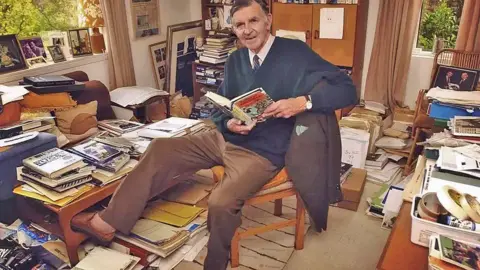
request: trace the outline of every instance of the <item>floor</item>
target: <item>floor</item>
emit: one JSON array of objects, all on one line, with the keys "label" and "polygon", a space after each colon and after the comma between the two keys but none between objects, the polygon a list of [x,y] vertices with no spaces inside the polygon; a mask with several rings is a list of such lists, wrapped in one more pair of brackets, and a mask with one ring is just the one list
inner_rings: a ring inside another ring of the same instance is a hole
[{"label": "floor", "polygon": [[[264,269],[305,270],[312,270],[327,269],[331,270],[364,269],[375,269],[390,231],[380,228],[381,220],[370,217],[365,214],[367,207],[366,199],[378,190],[379,186],[367,182],[362,198],[361,204],[356,212],[334,207],[330,208],[328,224],[328,230],[320,234],[307,229],[304,249],[300,251],[293,250],[293,227],[251,237],[241,241],[240,256],[240,266],[236,270]],[[247,208],[243,210],[243,228],[260,224],[267,224],[278,217],[273,216],[273,203]],[[201,269],[207,251],[205,247],[193,262],[182,261],[174,270]],[[295,200],[284,200],[283,214],[290,217],[294,214]]]},{"label": "floor", "polygon": [[391,231],[380,228],[381,220],[375,219],[366,215],[365,211],[367,208],[366,198],[370,196],[378,190],[379,186],[371,183],[367,182],[363,194],[361,204],[357,212],[350,211],[333,207],[330,207],[327,231],[320,234],[309,230],[305,238],[305,246],[303,250],[294,252],[288,262],[284,270],[294,270],[298,269],[309,270],[327,269],[332,270],[360,269],[371,270],[376,269],[376,265],[380,257],[390,232]]}]

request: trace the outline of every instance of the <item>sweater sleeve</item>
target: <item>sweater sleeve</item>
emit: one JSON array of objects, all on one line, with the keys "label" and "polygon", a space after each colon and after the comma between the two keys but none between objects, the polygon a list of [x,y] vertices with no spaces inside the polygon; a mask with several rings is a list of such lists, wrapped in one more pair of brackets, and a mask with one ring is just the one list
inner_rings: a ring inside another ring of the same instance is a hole
[{"label": "sweater sleeve", "polygon": [[[215,124],[220,132],[224,133],[229,131],[227,128],[227,123],[231,118],[220,110],[221,109],[216,109],[214,113],[211,115],[211,119]],[[217,91],[218,94],[223,96],[227,96],[227,85],[228,85],[227,81],[228,75],[227,77],[227,72],[228,60],[226,64],[225,62],[224,73],[224,80],[219,87]]]},{"label": "sweater sleeve", "polygon": [[317,112],[329,112],[350,106],[357,103],[357,96],[356,89],[350,77],[335,66],[322,58],[307,46],[303,44],[301,45],[307,48],[299,51],[305,52],[303,58],[306,64],[301,80],[297,82],[296,93],[297,91],[297,96],[310,94],[312,101],[312,111]]}]

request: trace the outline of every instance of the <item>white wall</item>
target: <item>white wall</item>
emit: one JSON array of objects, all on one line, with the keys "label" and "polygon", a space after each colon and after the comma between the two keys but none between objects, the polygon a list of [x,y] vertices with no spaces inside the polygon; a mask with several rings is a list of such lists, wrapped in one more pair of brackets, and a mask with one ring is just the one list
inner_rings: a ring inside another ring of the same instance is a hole
[{"label": "white wall", "polygon": [[128,25],[131,43],[131,47],[136,81],[137,85],[142,86],[147,86],[156,88],[155,76],[149,52],[149,45],[166,40],[167,30],[167,26],[201,19],[201,0],[159,0],[160,16],[160,35],[137,39],[134,36],[132,32],[132,25],[130,0],[126,0],[127,10]]},{"label": "white wall", "polygon": [[405,105],[409,106],[413,110],[415,107],[415,103],[419,90],[424,89],[429,89],[430,86],[431,74],[434,62],[433,56],[426,56],[414,55],[411,60],[408,78],[406,88],[406,93],[404,101]]},{"label": "white wall", "polygon": [[[412,58],[408,75],[405,99],[404,98],[405,105],[409,106],[412,109],[414,109],[417,95],[419,90],[425,88],[429,88],[431,71],[433,66],[433,57],[429,56],[421,56],[413,55]],[[365,90],[365,86],[374,38],[380,3],[381,0],[370,0],[369,5],[366,40],[364,63],[362,82],[361,97],[363,98]]]}]

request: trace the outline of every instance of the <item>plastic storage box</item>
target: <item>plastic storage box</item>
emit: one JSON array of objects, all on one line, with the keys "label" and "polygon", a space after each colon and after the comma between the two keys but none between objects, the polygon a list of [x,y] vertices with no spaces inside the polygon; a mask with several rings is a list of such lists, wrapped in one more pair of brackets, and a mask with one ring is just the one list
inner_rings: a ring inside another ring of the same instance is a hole
[{"label": "plastic storage box", "polygon": [[427,247],[429,246],[429,239],[432,234],[440,234],[451,237],[456,239],[478,244],[480,244],[480,231],[470,231],[430,221],[415,216],[415,212],[422,196],[416,195],[412,203],[411,214],[412,221],[411,234],[411,241],[416,244]]}]

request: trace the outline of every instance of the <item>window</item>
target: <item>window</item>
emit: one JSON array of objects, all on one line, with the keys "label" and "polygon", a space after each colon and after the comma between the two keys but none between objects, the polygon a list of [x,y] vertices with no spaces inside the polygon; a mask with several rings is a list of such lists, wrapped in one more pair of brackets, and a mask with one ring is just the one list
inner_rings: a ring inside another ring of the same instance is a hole
[{"label": "window", "polygon": [[443,46],[443,48],[454,48],[456,41],[458,31],[464,0],[423,0],[421,15],[416,43],[416,47],[421,49],[423,51],[433,51],[436,42],[438,46]]},{"label": "window", "polygon": [[9,34],[17,34],[19,38],[35,36],[40,36],[42,32],[59,30],[64,32],[65,30],[79,27],[79,12],[77,0],[0,0],[0,35]]}]

